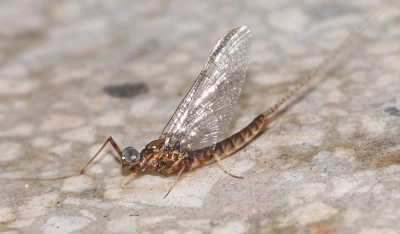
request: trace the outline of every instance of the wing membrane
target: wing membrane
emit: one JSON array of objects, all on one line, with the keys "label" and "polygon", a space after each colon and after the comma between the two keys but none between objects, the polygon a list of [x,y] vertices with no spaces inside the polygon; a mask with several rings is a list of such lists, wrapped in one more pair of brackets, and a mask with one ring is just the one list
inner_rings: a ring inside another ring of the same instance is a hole
[{"label": "wing membrane", "polygon": [[161,134],[160,139],[165,139],[165,147],[170,148],[177,148],[184,151],[193,151],[212,146],[216,144],[229,124],[232,118],[245,76],[248,64],[252,32],[245,26],[234,28],[222,37],[214,48],[209,58],[200,74],[191,88],[173,115]]}]

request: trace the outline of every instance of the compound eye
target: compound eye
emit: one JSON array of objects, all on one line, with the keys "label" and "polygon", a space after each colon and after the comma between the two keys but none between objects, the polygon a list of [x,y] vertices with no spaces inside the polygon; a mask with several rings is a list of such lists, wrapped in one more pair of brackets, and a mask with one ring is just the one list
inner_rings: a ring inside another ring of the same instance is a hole
[{"label": "compound eye", "polygon": [[135,163],[139,161],[140,161],[140,154],[135,148],[131,147],[128,147],[124,149],[122,155],[122,160],[129,164],[131,163]]}]

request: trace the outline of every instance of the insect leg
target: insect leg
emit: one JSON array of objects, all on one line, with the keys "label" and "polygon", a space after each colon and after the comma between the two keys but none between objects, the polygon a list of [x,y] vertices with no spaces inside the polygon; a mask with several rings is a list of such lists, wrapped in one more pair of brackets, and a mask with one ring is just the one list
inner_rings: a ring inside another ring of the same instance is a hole
[{"label": "insect leg", "polygon": [[127,189],[126,184],[127,186],[127,182],[128,183],[138,174],[135,172],[133,172],[129,174],[124,180],[122,184],[122,187],[125,189]]},{"label": "insect leg", "polygon": [[110,136],[103,144],[93,157],[86,163],[78,173],[76,173],[69,175],[57,177],[49,178],[19,178],[16,180],[21,180],[40,181],[59,180],[77,176],[84,174],[88,167],[92,162],[99,154],[105,147],[109,142],[113,147],[120,157],[122,156],[122,152],[121,150],[112,137]]},{"label": "insect leg", "polygon": [[186,163],[181,169],[178,174],[174,179],[174,182],[173,183],[166,194],[165,194],[164,198],[166,198],[169,194],[173,188],[180,179],[182,175],[182,172],[185,171],[186,167],[187,169]]},{"label": "insect leg", "polygon": [[117,152],[121,159],[122,155],[122,151],[121,150],[112,137],[110,136],[92,158],[86,163],[84,167],[80,170],[79,175],[81,175],[85,172],[87,168],[90,164],[99,154],[109,142],[113,147],[116,152]]},{"label": "insect leg", "polygon": [[216,161],[219,167],[227,174],[232,177],[240,179],[244,179],[243,178],[242,176],[238,176],[234,175],[228,171],[224,165],[222,163],[220,159],[216,153],[213,153],[213,157],[214,161]]}]

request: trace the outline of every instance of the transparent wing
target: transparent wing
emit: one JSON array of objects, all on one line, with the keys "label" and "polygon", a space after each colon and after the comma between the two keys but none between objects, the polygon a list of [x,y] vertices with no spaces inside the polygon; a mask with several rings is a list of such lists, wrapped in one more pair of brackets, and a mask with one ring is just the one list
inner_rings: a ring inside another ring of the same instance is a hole
[{"label": "transparent wing", "polygon": [[160,139],[165,139],[165,147],[177,149],[185,151],[193,151],[215,145],[230,122],[238,99],[248,66],[251,38],[251,31],[245,26],[241,26],[232,29],[218,41],[203,69],[193,85],[173,115],[161,134]]}]

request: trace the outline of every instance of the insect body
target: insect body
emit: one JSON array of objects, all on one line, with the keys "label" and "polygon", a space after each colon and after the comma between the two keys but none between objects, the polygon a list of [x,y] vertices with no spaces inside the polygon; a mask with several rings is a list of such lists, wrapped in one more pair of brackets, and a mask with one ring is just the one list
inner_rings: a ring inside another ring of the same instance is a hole
[{"label": "insect body", "polygon": [[[175,184],[184,171],[190,170],[216,161],[223,171],[234,177],[241,178],[228,172],[220,162],[220,159],[231,155],[239,150],[252,140],[267,125],[271,115],[277,111],[279,107],[292,97],[303,87],[319,74],[329,63],[369,26],[380,14],[386,8],[386,4],[373,14],[334,50],[318,67],[274,105],[258,116],[247,126],[232,136],[225,138],[223,134],[232,118],[245,76],[249,60],[250,44],[252,35],[250,30],[245,26],[235,27],[222,37],[218,42],[195,82],[163,130],[158,140],[151,141],[140,153],[131,146],[121,150],[111,136],[102,146],[86,165],[76,174],[48,179],[33,179],[37,180],[52,180],[66,178],[83,174],[89,165],[99,154],[109,142],[118,154],[122,166],[129,168],[132,172],[125,181],[124,184],[131,178],[145,171],[156,172],[164,175],[177,174]],[[172,190],[172,185],[167,194]]]},{"label": "insect body", "polygon": [[227,149],[227,144],[222,143],[217,144],[232,118],[233,111],[236,105],[245,76],[249,59],[251,32],[245,25],[231,30],[218,42],[200,74],[188,93],[185,97],[164,129],[159,139],[148,144],[140,154],[135,156],[135,161],[127,161],[128,156],[121,157],[123,164],[133,167],[136,172],[147,170],[155,171],[164,174],[169,174],[195,168],[210,160],[223,154],[225,150],[232,151],[233,146]]},{"label": "insect body", "polygon": [[145,171],[155,172],[167,175],[177,173],[176,182],[183,172],[214,162],[218,163],[223,171],[236,178],[242,178],[228,172],[219,160],[232,154],[244,146],[260,132],[267,123],[269,113],[264,113],[260,115],[244,129],[228,138],[224,139],[224,132],[231,121],[246,73],[249,60],[250,44],[252,35],[250,30],[245,26],[240,26],[232,29],[219,40],[195,82],[169,121],[158,139],[151,142],[139,153],[134,147],[127,147],[122,151],[111,136],[85,166],[76,174],[51,179],[61,179],[83,174],[89,165],[109,142],[118,154],[122,166],[130,169],[132,172],[125,181],[124,185],[131,178]]}]

